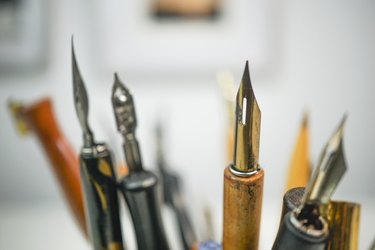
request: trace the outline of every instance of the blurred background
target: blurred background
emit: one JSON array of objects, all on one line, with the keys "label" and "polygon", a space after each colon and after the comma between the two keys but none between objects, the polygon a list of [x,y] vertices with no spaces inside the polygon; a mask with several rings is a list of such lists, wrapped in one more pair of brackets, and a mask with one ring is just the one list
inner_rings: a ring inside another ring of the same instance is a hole
[{"label": "blurred background", "polygon": [[[203,9],[172,8],[175,1],[129,1],[125,0],[93,1],[1,0],[0,5],[0,139],[0,157],[1,161],[0,184],[0,249],[91,249],[81,236],[66,207],[50,170],[48,161],[35,136],[21,137],[17,132],[7,107],[7,101],[12,98],[29,104],[47,95],[52,98],[54,111],[60,127],[77,153],[82,145],[81,132],[74,108],[72,90],[71,54],[70,47],[73,34],[78,62],[88,91],[90,104],[90,122],[97,139],[107,141],[114,150],[118,161],[124,161],[121,149],[121,139],[115,127],[110,98],[114,71],[118,74],[134,95],[138,119],[137,131],[145,166],[155,170],[155,124],[161,119],[165,132],[166,159],[171,167],[183,177],[186,197],[198,236],[203,235],[202,217],[204,207],[211,207],[216,240],[220,241],[222,224],[222,194],[223,170],[229,162],[226,155],[226,140],[227,118],[225,102],[221,94],[216,77],[221,70],[232,72],[235,85],[239,85],[246,60],[249,60],[252,82],[262,114],[260,148],[260,163],[265,169],[265,182],[260,249],[270,249],[277,229],[287,169],[303,112],[308,111],[310,118],[310,152],[312,164],[317,161],[320,151],[346,111],[348,115],[344,145],[349,169],[333,198],[361,203],[360,240],[359,249],[367,249],[375,236],[375,170],[374,165],[375,129],[375,83],[375,2],[370,0],[356,1],[268,1],[228,0],[216,1],[200,0],[191,1]],[[174,249],[179,249],[169,211],[165,209],[167,229]],[[134,245],[128,217],[123,213],[125,239],[132,250]]]}]

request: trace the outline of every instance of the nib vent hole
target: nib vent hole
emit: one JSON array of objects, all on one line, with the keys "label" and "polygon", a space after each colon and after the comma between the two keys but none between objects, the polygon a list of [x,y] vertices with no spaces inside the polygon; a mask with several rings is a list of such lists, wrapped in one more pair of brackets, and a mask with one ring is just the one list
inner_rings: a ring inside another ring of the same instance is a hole
[{"label": "nib vent hole", "polygon": [[242,111],[242,124],[245,125],[246,123],[246,119],[247,109],[246,111],[247,107],[247,99],[245,98],[243,98],[243,101],[242,108],[243,106]]}]

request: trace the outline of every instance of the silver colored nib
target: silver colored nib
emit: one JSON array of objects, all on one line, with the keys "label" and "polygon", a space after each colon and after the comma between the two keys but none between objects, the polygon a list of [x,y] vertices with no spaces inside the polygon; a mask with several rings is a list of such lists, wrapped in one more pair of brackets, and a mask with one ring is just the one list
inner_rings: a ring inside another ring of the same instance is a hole
[{"label": "silver colored nib", "polygon": [[346,118],[346,114],[342,120],[339,126],[331,137],[328,141],[324,148],[322,152],[316,168],[307,186],[304,198],[303,199],[303,204],[312,204],[323,205],[328,204],[338,184],[342,178],[347,169],[346,163],[343,150],[343,131]]},{"label": "silver colored nib", "polygon": [[92,147],[94,143],[94,139],[93,134],[88,123],[88,112],[89,110],[87,93],[79,70],[75,55],[74,47],[73,42],[73,37],[72,40],[72,45],[71,49],[72,53],[72,61],[73,83],[73,90],[75,107],[76,111],[83,133],[84,143],[84,147]]},{"label": "silver colored nib", "polygon": [[132,133],[135,133],[135,129],[137,125],[136,115],[135,113],[134,104],[132,96],[129,91],[121,82],[116,72],[115,75],[115,79],[112,91],[112,102],[118,131],[124,135]]},{"label": "silver colored nib", "polygon": [[241,83],[237,94],[236,103],[236,119],[235,130],[234,161],[233,168],[238,171],[243,172],[250,172],[256,170],[258,167],[259,149],[260,131],[261,113],[252,88],[249,71],[248,62],[246,64]]},{"label": "silver colored nib", "polygon": [[123,135],[124,141],[124,152],[127,164],[129,168],[129,174],[136,172],[143,171],[142,162],[138,142],[135,135],[135,131],[137,124],[136,115],[134,105],[133,98],[129,91],[121,82],[116,72],[115,74],[115,79],[112,91],[112,103],[118,131]]}]

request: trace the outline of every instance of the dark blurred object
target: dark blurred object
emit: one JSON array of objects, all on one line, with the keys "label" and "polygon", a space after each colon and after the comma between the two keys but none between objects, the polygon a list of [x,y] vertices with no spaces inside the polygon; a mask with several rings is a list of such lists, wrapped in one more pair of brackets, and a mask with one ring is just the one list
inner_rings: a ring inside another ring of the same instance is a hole
[{"label": "dark blurred object", "polygon": [[80,168],[81,184],[84,195],[85,207],[90,237],[90,239],[95,250],[123,250],[122,232],[120,220],[116,178],[111,152],[105,143],[96,143],[92,132],[88,122],[88,116],[89,106],[87,94],[82,77],[79,71],[72,42],[72,64],[74,101],[76,113],[82,129],[83,143],[80,154]]},{"label": "dark blurred object", "polygon": [[[330,234],[327,245],[327,250],[334,250],[338,249],[343,250],[354,250],[358,249],[359,224],[360,210],[360,204],[350,202],[334,201],[330,201],[329,206],[321,208],[321,214],[327,221],[329,226]],[[283,201],[282,222],[286,214],[300,207],[305,188],[294,188],[285,193]]]},{"label": "dark blurred object", "polygon": [[161,182],[162,186],[164,203],[172,208],[174,212],[178,222],[178,226],[182,243],[185,250],[189,250],[196,243],[197,239],[194,231],[188,214],[184,197],[182,190],[182,181],[180,177],[176,174],[167,169],[167,165],[164,158],[163,145],[163,133],[162,128],[160,123],[158,123],[156,129],[156,137],[157,159],[157,164],[161,177]]},{"label": "dark blurred object", "polygon": [[161,215],[160,206],[157,196],[157,190],[158,178],[154,173],[143,168],[142,159],[138,142],[135,132],[137,125],[137,121],[134,103],[132,95],[115,73],[115,80],[112,91],[112,102],[116,123],[117,129],[123,138],[123,149],[129,171],[129,174],[120,181],[119,186],[124,196],[131,215],[136,235],[138,250],[168,250],[169,248],[167,239]]},{"label": "dark blurred object", "polygon": [[161,18],[165,17],[188,18],[213,18],[218,16],[219,10],[219,0],[154,0],[153,9],[153,13],[156,17]]},{"label": "dark blurred object", "polygon": [[287,192],[285,194],[283,198],[283,203],[282,208],[281,219],[280,224],[281,224],[283,220],[285,215],[295,209],[299,207],[300,207],[304,193],[305,188],[303,187],[297,187],[291,189]]},{"label": "dark blurred object", "polygon": [[375,239],[374,239],[371,246],[370,246],[369,250],[375,250]]},{"label": "dark blurred object", "polygon": [[42,145],[46,154],[50,161],[52,170],[54,173],[58,181],[68,204],[85,236],[87,236],[82,194],[80,184],[80,179],[78,157],[59,128],[52,109],[52,104],[50,98],[44,98],[33,104],[28,106],[12,101],[9,102],[9,107],[14,118],[18,129],[20,130],[21,134],[25,134],[29,131],[34,132]]},{"label": "dark blurred object", "polygon": [[48,1],[42,0],[0,0],[0,72],[28,71],[38,69],[45,64],[47,57],[46,43],[47,41],[46,37],[47,17],[46,12]]}]

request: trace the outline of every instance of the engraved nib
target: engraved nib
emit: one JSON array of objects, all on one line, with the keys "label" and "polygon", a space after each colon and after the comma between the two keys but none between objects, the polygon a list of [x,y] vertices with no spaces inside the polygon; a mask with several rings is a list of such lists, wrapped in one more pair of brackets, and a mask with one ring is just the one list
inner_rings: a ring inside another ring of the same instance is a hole
[{"label": "engraved nib", "polygon": [[87,93],[80,73],[76,59],[75,54],[73,43],[73,38],[72,40],[72,62],[73,82],[73,86],[74,102],[76,111],[83,133],[84,143],[84,147],[92,147],[94,143],[94,139],[93,134],[88,123],[88,109],[89,111]]},{"label": "engraved nib", "polygon": [[136,132],[135,131],[137,124],[136,116],[135,112],[133,98],[129,91],[121,82],[116,72],[115,75],[115,79],[112,91],[112,102],[115,115],[116,123],[118,131],[123,135]]},{"label": "engraved nib", "polygon": [[235,132],[234,155],[234,162],[233,167],[236,171],[245,172],[252,172],[258,168],[259,148],[260,131],[261,113],[252,88],[249,71],[248,62],[246,62],[246,65],[237,95],[236,102],[236,115]]},{"label": "engraved nib", "polygon": [[120,80],[116,72],[114,78],[114,83],[112,91],[112,103],[116,122],[117,130],[122,134],[124,141],[124,152],[127,164],[129,168],[129,173],[137,172],[143,170],[139,146],[135,135],[135,131],[137,124],[136,116],[133,98],[129,91]]}]

